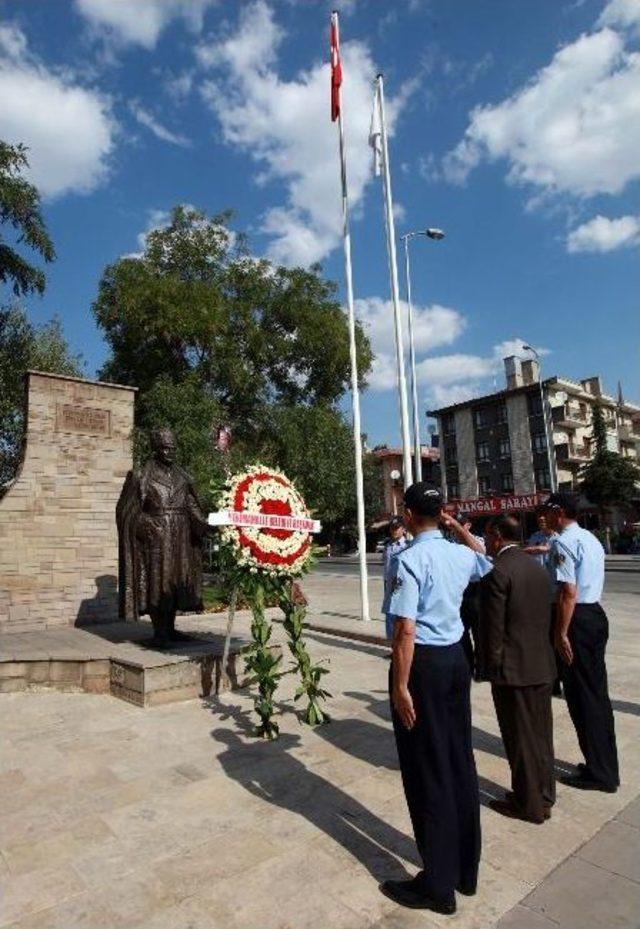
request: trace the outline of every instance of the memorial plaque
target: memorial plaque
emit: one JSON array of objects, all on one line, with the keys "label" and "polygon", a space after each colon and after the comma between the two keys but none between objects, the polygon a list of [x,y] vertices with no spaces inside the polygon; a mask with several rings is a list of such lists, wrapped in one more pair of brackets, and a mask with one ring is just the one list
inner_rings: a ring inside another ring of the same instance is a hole
[{"label": "memorial plaque", "polygon": [[56,432],[62,432],[98,436],[111,436],[111,419],[109,410],[93,408],[67,404],[58,404],[56,414]]}]

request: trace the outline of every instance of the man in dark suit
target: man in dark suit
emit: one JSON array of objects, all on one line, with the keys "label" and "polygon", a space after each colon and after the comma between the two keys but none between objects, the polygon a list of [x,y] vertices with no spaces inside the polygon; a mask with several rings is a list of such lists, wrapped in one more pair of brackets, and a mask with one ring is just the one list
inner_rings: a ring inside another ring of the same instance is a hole
[{"label": "man in dark suit", "polygon": [[505,800],[492,801],[492,808],[504,815],[539,823],[550,817],[555,797],[554,761],[551,696],[555,670],[554,654],[550,641],[550,581],[547,571],[519,548],[520,527],[516,517],[501,514],[490,522],[486,530],[487,548],[494,558],[494,570],[481,581],[480,658],[484,677],[490,681],[498,721],[512,775],[512,791]]}]

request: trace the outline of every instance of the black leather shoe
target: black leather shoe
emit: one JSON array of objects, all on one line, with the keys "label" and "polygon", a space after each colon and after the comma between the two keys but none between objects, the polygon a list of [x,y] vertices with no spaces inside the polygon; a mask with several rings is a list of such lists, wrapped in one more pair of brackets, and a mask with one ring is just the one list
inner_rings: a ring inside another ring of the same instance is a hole
[{"label": "black leather shoe", "polygon": [[566,775],[559,778],[560,782],[565,785],[576,789],[598,791],[613,794],[617,792],[617,786],[610,786],[596,780],[589,776],[585,776],[582,772],[574,775]]},{"label": "black leather shoe", "polygon": [[443,915],[453,915],[456,911],[455,897],[449,900],[435,900],[419,888],[419,884],[416,884],[416,879],[403,881],[388,880],[379,885],[382,893],[397,904],[409,908],[430,910]]}]

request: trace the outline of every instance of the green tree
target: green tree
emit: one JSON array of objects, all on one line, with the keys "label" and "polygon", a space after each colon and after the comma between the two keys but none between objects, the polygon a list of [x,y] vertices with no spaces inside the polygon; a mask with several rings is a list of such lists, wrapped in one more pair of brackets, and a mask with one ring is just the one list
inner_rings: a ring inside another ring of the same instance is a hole
[{"label": "green tree", "polygon": [[[24,145],[10,145],[0,140],[0,223],[12,226],[14,238],[17,244],[23,243],[38,253],[49,263],[55,258],[54,247],[49,237],[40,212],[40,196],[37,189],[22,176],[24,169],[28,167],[27,150]],[[16,296],[34,292],[43,293],[45,286],[45,276],[43,271],[33,266],[0,236],[0,282],[10,284]]]},{"label": "green tree", "polygon": [[[349,492],[353,498],[353,456],[349,431],[335,407],[349,385],[350,365],[347,321],[336,295],[336,285],[322,278],[319,267],[289,269],[250,257],[245,239],[231,232],[228,212],[211,218],[190,207],[175,207],[168,226],[149,233],[141,256],[120,259],[105,269],[92,310],[110,348],[110,356],[99,375],[105,379],[137,386],[140,390],[136,413],[137,454],[143,453],[142,436],[162,420],[175,426],[182,461],[196,475],[201,493],[208,485],[203,476],[222,467],[211,440],[212,426],[223,422],[232,428],[235,443],[227,463],[233,467],[261,457],[284,468],[309,496],[309,501],[330,524],[336,522],[346,506],[345,474],[350,474]],[[357,332],[360,374],[363,382],[373,360],[368,340],[359,326]],[[287,435],[308,467],[292,470],[295,457],[281,437]],[[323,470],[331,458],[340,477],[330,478]],[[311,472],[321,466],[325,480],[315,479]]]},{"label": "green tree", "polygon": [[606,522],[607,510],[613,506],[626,506],[639,496],[640,468],[617,452],[608,449],[606,425],[601,403],[595,402],[593,409],[593,424],[592,441],[594,448],[594,455],[591,461],[582,468],[580,474],[580,487],[585,496],[598,507],[602,521]]},{"label": "green tree", "polygon": [[[332,407],[279,405],[270,411],[271,436],[264,445],[263,457],[267,463],[279,466],[294,481],[319,520],[323,523],[323,534],[331,540],[344,531],[355,536],[357,521],[355,490],[355,466],[352,429],[340,412]],[[366,521],[370,522],[382,509],[382,475],[379,461],[373,455],[365,455],[363,462],[365,509]]]},{"label": "green tree", "polygon": [[25,425],[24,421],[25,405],[24,373],[29,369],[76,376],[82,375],[80,357],[72,355],[63,334],[59,320],[55,318],[40,327],[34,327],[28,320],[23,309],[14,307],[0,309],[0,495],[4,486],[13,479],[19,466]]}]

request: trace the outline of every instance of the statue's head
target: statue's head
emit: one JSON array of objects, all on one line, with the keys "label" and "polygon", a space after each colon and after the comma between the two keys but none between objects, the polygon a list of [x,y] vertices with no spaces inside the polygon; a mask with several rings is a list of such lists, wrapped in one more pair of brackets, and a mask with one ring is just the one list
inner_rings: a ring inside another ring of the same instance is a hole
[{"label": "statue's head", "polygon": [[151,444],[155,459],[161,463],[169,466],[173,464],[175,458],[176,444],[174,435],[171,429],[165,427],[153,431],[151,438]]}]

